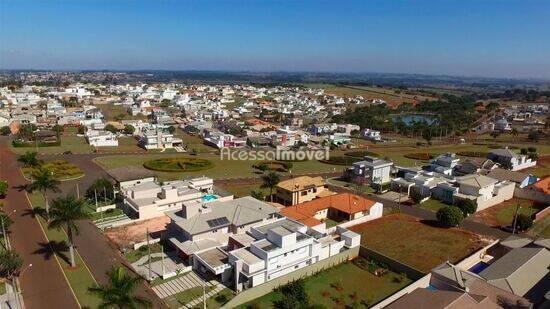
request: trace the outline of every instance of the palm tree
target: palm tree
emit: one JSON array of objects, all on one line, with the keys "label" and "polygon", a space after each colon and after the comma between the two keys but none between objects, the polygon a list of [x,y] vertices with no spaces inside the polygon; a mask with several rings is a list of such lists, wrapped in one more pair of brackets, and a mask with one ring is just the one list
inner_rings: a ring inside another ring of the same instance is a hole
[{"label": "palm tree", "polygon": [[75,267],[74,253],[73,232],[77,234],[79,231],[75,221],[89,218],[89,214],[84,210],[85,204],[83,199],[78,199],[71,195],[65,197],[56,199],[53,202],[51,211],[49,215],[50,220],[49,227],[52,228],[61,229],[62,227],[66,227],[69,245],[71,266]]},{"label": "palm tree", "polygon": [[102,303],[98,308],[134,308],[151,307],[151,302],[148,300],[138,296],[134,296],[133,293],[140,281],[144,279],[140,277],[136,277],[126,274],[123,267],[120,266],[116,267],[115,266],[107,273],[108,279],[108,284],[104,285],[96,285],[89,288],[90,292],[98,296],[102,299]]},{"label": "palm tree", "polygon": [[274,172],[268,172],[262,176],[263,183],[261,187],[264,188],[269,188],[270,192],[271,202],[273,202],[273,198],[272,191],[273,193],[273,188],[279,183],[280,179],[278,174]]},{"label": "palm tree", "polygon": [[36,167],[40,165],[40,160],[38,160],[37,156],[37,152],[32,152],[28,151],[24,154],[20,155],[17,159],[17,161],[21,163],[25,167]]},{"label": "palm tree", "polygon": [[46,212],[49,216],[49,204],[47,196],[47,191],[58,192],[60,191],[58,187],[60,183],[53,175],[52,171],[44,168],[40,168],[32,175],[33,181],[30,186],[30,190],[33,191],[37,190],[41,192],[45,200]]},{"label": "palm tree", "polygon": [[4,278],[12,282],[14,278],[18,276],[22,266],[23,261],[20,255],[16,252],[12,250],[3,250],[0,254],[0,277]]}]

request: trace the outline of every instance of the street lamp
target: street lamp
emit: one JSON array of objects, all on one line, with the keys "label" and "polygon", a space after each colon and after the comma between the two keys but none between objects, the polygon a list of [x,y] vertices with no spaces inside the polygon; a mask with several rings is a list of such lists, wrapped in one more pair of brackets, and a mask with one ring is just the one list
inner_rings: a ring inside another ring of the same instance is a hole
[{"label": "street lamp", "polygon": [[[2,231],[4,238],[4,242],[8,250],[11,250],[11,244],[7,235],[7,232],[5,228],[4,217],[2,216],[0,216],[1,225]],[[10,214],[6,213],[5,214],[5,215],[11,218]],[[12,214],[16,213],[16,212],[15,208],[12,213]]]},{"label": "street lamp", "polygon": [[22,303],[22,292],[19,285],[19,281],[18,279],[22,277],[22,276],[27,270],[33,266],[32,262],[31,264],[30,262],[19,274],[19,275],[14,281],[15,296],[18,309],[19,308],[23,308]]}]

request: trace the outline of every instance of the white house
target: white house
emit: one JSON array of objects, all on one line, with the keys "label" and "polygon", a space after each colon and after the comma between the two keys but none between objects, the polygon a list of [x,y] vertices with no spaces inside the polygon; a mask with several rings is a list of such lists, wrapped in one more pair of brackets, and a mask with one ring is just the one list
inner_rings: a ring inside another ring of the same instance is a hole
[{"label": "white house", "polygon": [[351,171],[353,177],[359,177],[365,179],[367,183],[372,184],[379,184],[377,185],[388,183],[391,181],[390,175],[391,169],[393,162],[368,156],[365,156],[363,161],[359,161],[354,163]]},{"label": "white house", "polygon": [[497,149],[493,150],[488,153],[487,158],[499,164],[504,168],[514,171],[516,171],[536,166],[537,161],[533,161],[525,155],[518,154],[511,150],[507,148]]},{"label": "white house", "polygon": [[111,132],[107,131],[99,130],[86,130],[86,138],[88,142],[91,146],[98,147],[109,147],[118,146],[118,139],[116,135]]}]

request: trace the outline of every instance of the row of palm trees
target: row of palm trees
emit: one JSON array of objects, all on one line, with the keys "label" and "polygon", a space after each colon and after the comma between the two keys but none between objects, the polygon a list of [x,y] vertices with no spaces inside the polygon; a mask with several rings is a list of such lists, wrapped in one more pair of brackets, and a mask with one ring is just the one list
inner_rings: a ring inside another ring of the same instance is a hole
[{"label": "row of palm trees", "polygon": [[[36,152],[28,152],[19,157],[18,161],[25,167],[31,167],[35,169],[32,175],[32,183],[28,185],[27,189],[32,192],[36,191],[41,193],[45,201],[45,211],[44,216],[48,223],[48,228],[57,229],[65,229],[67,235],[71,267],[76,267],[74,247],[74,235],[78,235],[79,231],[77,221],[87,219],[91,216],[86,210],[86,201],[71,195],[57,198],[52,201],[51,206],[48,197],[48,192],[59,192],[60,181],[56,179],[51,171],[42,167],[42,161],[38,160]],[[96,284],[88,289],[90,293],[97,295],[102,301],[101,308],[137,308],[150,307],[151,301],[134,295],[134,292],[142,278],[127,274],[122,266],[114,266],[108,273],[108,283],[103,285]],[[6,251],[0,255],[0,276],[13,279],[19,274],[23,261],[17,253],[10,251]]]}]

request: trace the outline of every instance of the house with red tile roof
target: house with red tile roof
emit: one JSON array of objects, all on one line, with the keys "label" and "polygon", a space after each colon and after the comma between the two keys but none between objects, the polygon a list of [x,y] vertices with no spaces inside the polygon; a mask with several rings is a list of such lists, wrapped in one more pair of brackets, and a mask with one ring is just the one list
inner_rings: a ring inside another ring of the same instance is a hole
[{"label": "house with red tile roof", "polygon": [[382,204],[351,193],[341,193],[338,194],[319,198],[303,203],[281,209],[280,213],[285,216],[290,218],[310,227],[329,227],[336,225],[344,224],[349,226],[382,217],[383,208]]}]

